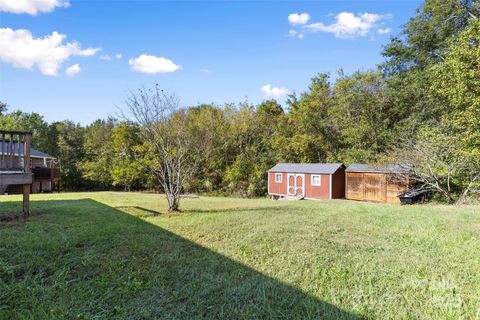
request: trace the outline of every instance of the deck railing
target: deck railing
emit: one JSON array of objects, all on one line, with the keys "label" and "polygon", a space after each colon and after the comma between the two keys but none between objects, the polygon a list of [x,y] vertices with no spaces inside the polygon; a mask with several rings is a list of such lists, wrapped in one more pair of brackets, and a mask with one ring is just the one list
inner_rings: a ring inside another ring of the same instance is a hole
[{"label": "deck railing", "polygon": [[30,164],[31,140],[31,133],[22,131],[12,131],[0,130],[0,171],[22,171],[25,173],[30,173],[30,166],[25,164]]},{"label": "deck railing", "polygon": [[33,173],[34,173],[35,181],[46,180],[59,180],[60,178],[60,168],[38,167],[36,167],[32,169]]}]

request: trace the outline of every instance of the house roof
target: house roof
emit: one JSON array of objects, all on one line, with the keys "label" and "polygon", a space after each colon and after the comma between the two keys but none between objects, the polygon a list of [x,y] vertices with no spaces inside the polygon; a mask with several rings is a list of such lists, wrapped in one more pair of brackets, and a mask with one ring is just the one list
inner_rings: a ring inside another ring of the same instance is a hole
[{"label": "house roof", "polygon": [[372,165],[355,163],[355,164],[350,165],[346,170],[346,172],[367,172],[388,173],[386,172],[395,173],[407,173],[411,170],[406,166],[396,164],[376,165]]},{"label": "house roof", "polygon": [[308,173],[327,174],[331,174],[335,173],[335,172],[344,165],[341,163],[279,163],[271,168],[268,172],[277,172],[300,173]]},{"label": "house roof", "polygon": [[[33,149],[31,149],[31,157],[42,158],[51,158],[53,159],[56,158],[40,151]],[[2,139],[0,139],[0,156],[5,151],[3,150],[4,146],[7,148],[7,144],[5,144],[1,143],[2,141]],[[17,154],[18,150],[18,146],[19,145],[15,144],[15,154]],[[20,151],[20,155],[23,155],[23,146]]]}]

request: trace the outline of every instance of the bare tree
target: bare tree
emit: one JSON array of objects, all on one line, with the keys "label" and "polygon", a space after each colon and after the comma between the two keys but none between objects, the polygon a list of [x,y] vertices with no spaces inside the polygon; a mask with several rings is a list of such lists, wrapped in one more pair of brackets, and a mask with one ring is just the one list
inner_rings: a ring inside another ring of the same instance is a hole
[{"label": "bare tree", "polygon": [[137,159],[153,176],[163,189],[166,195],[170,212],[179,210],[180,197],[184,183],[193,174],[197,167],[195,153],[202,147],[197,144],[202,140],[198,135],[194,136],[188,126],[187,112],[179,107],[179,101],[175,95],[164,92],[157,84],[153,89],[142,88],[135,92],[131,91],[124,102],[128,113],[122,112],[122,117],[137,123],[142,128],[141,133],[149,148],[148,161]]},{"label": "bare tree", "polygon": [[424,190],[442,194],[448,202],[460,205],[464,203],[470,195],[475,195],[479,193],[480,179],[480,160],[462,151],[459,145],[459,139],[454,135],[445,135],[437,131],[423,134],[421,139],[417,141],[409,143],[404,143],[396,151],[394,156],[398,164],[411,172],[411,178],[418,188]]}]

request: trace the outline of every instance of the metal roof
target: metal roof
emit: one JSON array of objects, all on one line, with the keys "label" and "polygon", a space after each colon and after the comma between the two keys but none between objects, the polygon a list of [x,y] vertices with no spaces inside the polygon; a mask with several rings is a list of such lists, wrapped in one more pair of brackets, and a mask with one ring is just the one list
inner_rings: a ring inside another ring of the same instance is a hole
[{"label": "metal roof", "polygon": [[335,173],[335,172],[344,165],[341,163],[279,163],[271,168],[268,172],[276,172],[299,173],[310,173],[327,174],[331,174]]},{"label": "metal roof", "polygon": [[346,169],[346,172],[368,172],[389,173],[387,172],[396,173],[407,173],[410,171],[408,167],[403,165],[396,164],[376,165],[360,164],[356,163],[351,165]]},{"label": "metal roof", "polygon": [[[31,149],[31,157],[44,158],[49,158],[54,159],[56,158],[47,154],[34,149]],[[7,147],[8,143],[2,144],[1,141],[2,143],[2,139],[0,139],[0,155],[3,154],[4,150],[2,149],[4,148],[3,146]],[[18,145],[19,144],[15,143],[15,154],[18,155],[17,153],[18,151]],[[23,149],[23,145],[20,149],[20,155],[24,156],[23,155],[24,150]]]}]

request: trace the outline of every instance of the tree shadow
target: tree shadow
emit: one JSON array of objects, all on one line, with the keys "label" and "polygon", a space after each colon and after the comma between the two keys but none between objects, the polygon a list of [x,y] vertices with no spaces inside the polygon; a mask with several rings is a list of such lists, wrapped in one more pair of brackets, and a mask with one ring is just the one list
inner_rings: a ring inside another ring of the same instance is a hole
[{"label": "tree shadow", "polygon": [[90,199],[76,200],[46,201],[32,202],[32,208],[37,213],[21,224],[6,229],[5,223],[0,223],[0,268],[0,318],[68,318],[199,319],[358,319],[358,316],[308,294],[288,284],[268,276],[230,258],[210,250],[160,227],[116,209]]},{"label": "tree shadow", "polygon": [[115,209],[126,210],[130,210],[132,209],[137,210],[144,213],[137,216],[145,217],[159,215],[163,214],[162,213],[162,212],[138,206],[116,206]]},{"label": "tree shadow", "polygon": [[[190,208],[182,209],[176,212],[170,212],[172,213],[158,211],[138,206],[116,206],[112,208],[122,210],[126,210],[130,214],[140,217],[148,217],[165,214],[171,214],[194,213],[204,214],[207,213],[223,213],[246,212],[257,211],[261,212],[270,211],[283,211],[288,209],[281,207],[274,207],[256,208],[248,207],[230,208],[210,209],[206,209]],[[140,214],[135,214],[136,212],[140,212]]]}]

